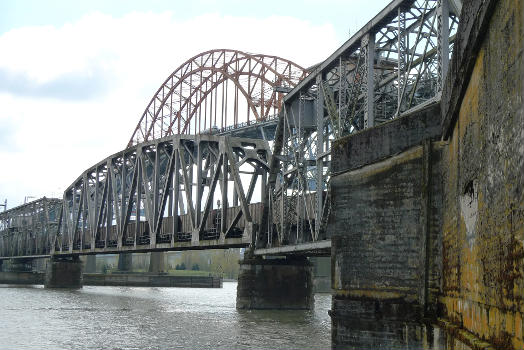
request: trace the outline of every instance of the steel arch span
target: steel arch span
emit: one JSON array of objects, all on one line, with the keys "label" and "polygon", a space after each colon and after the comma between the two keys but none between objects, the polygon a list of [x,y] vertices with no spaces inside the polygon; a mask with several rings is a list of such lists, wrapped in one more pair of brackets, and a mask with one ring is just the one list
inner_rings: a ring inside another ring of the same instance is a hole
[{"label": "steel arch span", "polygon": [[305,69],[290,61],[279,57],[259,54],[251,54],[235,50],[215,49],[198,54],[185,62],[168,77],[156,92],[146,108],[128,143],[128,147],[143,142],[175,134],[200,134],[242,124],[267,120],[277,114],[282,102],[283,94],[295,86],[307,73]]}]

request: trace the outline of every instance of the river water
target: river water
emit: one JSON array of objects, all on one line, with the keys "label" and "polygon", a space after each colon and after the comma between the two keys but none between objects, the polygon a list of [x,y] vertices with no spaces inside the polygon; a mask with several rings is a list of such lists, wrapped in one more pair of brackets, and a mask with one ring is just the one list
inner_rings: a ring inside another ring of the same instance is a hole
[{"label": "river water", "polygon": [[0,349],[189,349],[331,349],[331,321],[328,314],[331,304],[331,294],[315,294],[315,307],[313,311],[253,311],[235,310],[237,283],[225,281],[222,289],[210,289],[135,287],[102,287],[86,286],[79,291],[45,289],[41,287],[0,286]]}]

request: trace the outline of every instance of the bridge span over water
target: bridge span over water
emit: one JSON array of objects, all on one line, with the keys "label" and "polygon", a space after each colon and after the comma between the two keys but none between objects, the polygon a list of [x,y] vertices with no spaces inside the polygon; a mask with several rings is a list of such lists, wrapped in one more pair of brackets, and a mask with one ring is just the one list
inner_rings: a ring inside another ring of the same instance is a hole
[{"label": "bridge span over water", "polygon": [[[493,46],[505,57],[506,70],[518,67],[515,50],[500,49],[501,40],[489,39],[491,47],[482,46],[491,11],[503,3],[498,19],[513,13],[511,1],[394,0],[320,64],[307,69],[283,58],[223,49],[211,50],[192,57],[168,76],[148,104],[125,148],[89,167],[67,187],[61,199],[42,199],[0,213],[0,260],[51,257],[45,284],[50,287],[79,287],[82,283],[78,255],[240,247],[248,248],[239,270],[237,308],[312,308],[311,267],[307,257],[314,255],[332,256],[332,328],[334,344],[351,344],[352,328],[361,326],[360,314],[374,326],[378,321],[369,315],[389,318],[401,328],[393,333],[387,324],[387,334],[403,334],[410,320],[442,314],[465,320],[487,308],[476,303],[479,299],[491,303],[489,295],[501,295],[500,290],[523,290],[508,284],[480,297],[465,291],[478,267],[461,275],[461,265],[488,263],[489,271],[503,271],[494,260],[513,266],[518,244],[501,248],[490,240],[476,247],[486,255],[474,255],[453,245],[463,241],[471,242],[471,223],[483,208],[478,201],[496,197],[481,197],[478,192],[497,193],[485,179],[497,179],[510,186],[518,176],[505,164],[494,163],[500,158],[485,155],[501,151],[482,139],[475,127],[485,122],[517,154],[523,147],[514,130],[519,118],[508,119],[522,104],[511,95],[517,85],[491,68],[499,65],[488,53]],[[500,101],[513,101],[516,107],[501,115],[505,107],[489,94],[481,95],[498,109],[489,112],[501,120],[479,122],[480,109],[492,106],[473,94],[486,91],[484,69],[508,88],[496,89]],[[467,178],[460,170],[475,167],[462,153],[465,149],[471,159],[480,154],[491,167],[475,170],[485,178]],[[522,217],[509,209],[499,216],[476,222],[494,222]],[[520,306],[493,303],[486,310],[499,310],[498,317]],[[507,259],[483,259],[492,253],[481,250],[492,245]],[[492,64],[475,63],[481,47],[484,56]],[[509,16],[503,28],[515,28],[516,16]],[[476,70],[473,88],[467,90],[474,65]],[[492,201],[493,207],[508,208],[506,201]],[[496,38],[503,29],[496,27],[489,34]],[[505,169],[508,173],[495,172],[483,174],[490,169]],[[477,305],[467,311],[460,305]],[[485,232],[477,240],[492,236]],[[506,274],[496,280],[507,282]],[[466,226],[459,223],[465,214]],[[504,227],[514,227],[513,220]]]},{"label": "bridge span over water", "polygon": [[331,209],[330,177],[331,144],[335,140],[407,114],[414,108],[438,102],[455,37],[461,1],[394,0],[325,61],[307,70],[288,60],[277,57],[224,49],[207,51],[190,58],[172,73],[158,89],[144,111],[125,149],[88,168],[65,191],[62,200],[42,199],[0,214],[0,259],[41,255],[65,256],[117,252],[235,247],[251,247],[255,254],[330,254],[330,239],[327,224]]}]

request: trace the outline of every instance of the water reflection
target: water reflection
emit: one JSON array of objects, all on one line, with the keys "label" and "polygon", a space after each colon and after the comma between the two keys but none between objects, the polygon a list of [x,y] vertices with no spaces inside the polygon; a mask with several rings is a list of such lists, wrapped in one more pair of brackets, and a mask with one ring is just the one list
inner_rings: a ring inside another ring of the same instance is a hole
[{"label": "water reflection", "polygon": [[344,317],[337,319],[337,326],[333,328],[332,338],[333,342],[332,348],[338,350],[369,349],[384,350],[388,349],[399,350],[472,350],[470,347],[435,324],[428,322],[418,322],[387,318],[382,317],[373,319]]},{"label": "water reflection", "polygon": [[431,324],[412,322],[406,322],[379,320],[345,319],[344,322],[340,322],[334,336],[339,342],[334,348],[338,350],[343,349],[404,349],[428,349],[435,350],[446,349],[446,341],[445,336],[438,327]]},{"label": "water reflection", "polygon": [[331,294],[315,294],[315,309],[311,311],[267,310],[235,310],[236,283],[225,283],[222,289],[110,287],[86,287],[80,291],[49,290],[38,287],[0,285],[0,349],[12,349],[16,348],[33,349],[51,348],[56,349],[198,349],[331,349],[331,338],[344,341],[344,345],[335,345],[334,349],[470,349],[431,324],[345,317],[331,334],[331,319],[327,312],[331,307]]},{"label": "water reflection", "polygon": [[330,319],[327,312],[330,306],[331,296],[327,294],[316,295],[315,311],[237,311],[235,307],[236,293],[236,283],[224,283],[224,288],[218,289],[98,287],[85,287],[80,291],[49,290],[41,288],[10,288],[0,285],[0,309],[2,313],[0,320],[0,348],[40,349],[45,347],[56,349],[98,349],[102,348],[133,349],[197,348],[202,349],[330,349]]}]

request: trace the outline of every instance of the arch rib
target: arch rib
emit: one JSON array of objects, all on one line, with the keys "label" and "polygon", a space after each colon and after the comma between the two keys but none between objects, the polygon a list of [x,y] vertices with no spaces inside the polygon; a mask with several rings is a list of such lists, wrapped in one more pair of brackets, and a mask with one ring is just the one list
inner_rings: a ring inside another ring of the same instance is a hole
[{"label": "arch rib", "polygon": [[[221,123],[220,127],[233,126],[253,117],[258,122],[270,116],[271,110],[276,113],[282,97],[280,92],[275,92],[274,88],[281,85],[292,89],[306,74],[306,70],[291,61],[276,56],[256,55],[234,50],[220,49],[210,50],[192,57],[175,70],[158,89],[146,108],[129,141],[128,146],[177,133],[196,134],[204,132],[207,125],[216,126],[213,122],[207,122],[210,117]],[[246,115],[241,114],[240,109],[246,107]],[[207,119],[205,123],[194,118]],[[234,84],[227,84],[230,80]]]}]

